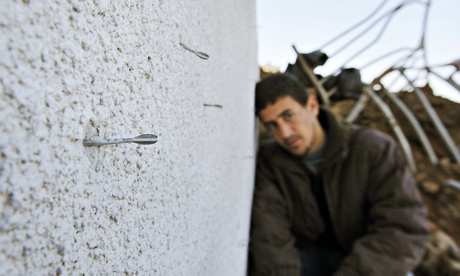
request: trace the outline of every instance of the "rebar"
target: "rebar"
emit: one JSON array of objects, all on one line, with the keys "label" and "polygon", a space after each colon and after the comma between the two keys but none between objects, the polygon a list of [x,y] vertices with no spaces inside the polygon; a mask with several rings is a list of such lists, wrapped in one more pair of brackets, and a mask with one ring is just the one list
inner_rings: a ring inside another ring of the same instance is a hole
[{"label": "rebar", "polygon": [[414,91],[421,102],[427,114],[433,123],[439,134],[450,152],[457,163],[460,163],[460,154],[459,150],[452,139],[449,133],[446,129],[444,125],[423,92],[420,88],[416,87],[410,79],[406,75],[403,70],[399,70],[402,76],[404,76],[409,84],[413,87]]},{"label": "rebar", "polygon": [[412,171],[412,172],[416,172],[417,168],[412,152],[410,145],[400,127],[391,110],[385,102],[368,86],[364,87],[364,91],[373,101],[376,104],[386,117],[401,146],[407,162]]}]

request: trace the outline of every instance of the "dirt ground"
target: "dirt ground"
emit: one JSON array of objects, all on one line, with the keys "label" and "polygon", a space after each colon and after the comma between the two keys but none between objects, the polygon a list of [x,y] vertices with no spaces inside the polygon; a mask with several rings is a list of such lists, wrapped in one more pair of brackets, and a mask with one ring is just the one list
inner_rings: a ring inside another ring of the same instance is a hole
[{"label": "dirt ground", "polygon": [[[460,182],[460,165],[450,153],[427,113],[424,109],[420,100],[414,92],[400,92],[395,95],[402,100],[412,112],[420,123],[430,142],[439,160],[439,164],[432,164],[413,128],[401,111],[394,105],[390,99],[384,97],[382,92],[376,91],[389,106],[409,142],[416,162],[417,170],[414,175],[429,213],[430,224],[434,239],[424,262],[425,268],[417,270],[415,275],[460,275],[460,225],[460,190],[452,188],[442,188],[444,182],[451,180]],[[447,130],[458,149],[460,143],[460,104],[434,95],[430,87],[426,86],[422,90]],[[366,107],[355,121],[356,124],[364,125],[381,130],[396,138],[385,116],[373,102],[369,101]],[[345,117],[355,105],[356,100],[343,100],[330,105],[332,109],[338,116]],[[261,127],[261,140],[266,139],[266,135]]]}]

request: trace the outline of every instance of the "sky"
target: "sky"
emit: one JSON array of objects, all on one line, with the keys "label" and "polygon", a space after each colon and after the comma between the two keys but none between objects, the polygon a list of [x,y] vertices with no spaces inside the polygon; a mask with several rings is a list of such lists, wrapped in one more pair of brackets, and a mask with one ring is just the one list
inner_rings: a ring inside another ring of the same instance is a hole
[{"label": "sky", "polygon": [[[304,53],[320,50],[330,57],[325,65],[315,69],[315,73],[325,76],[337,73],[342,67],[347,68],[352,67],[360,70],[363,82],[368,83],[395,64],[402,65],[402,60],[407,60],[406,66],[419,68],[427,65],[443,77],[448,77],[456,71],[455,66],[441,66],[460,59],[460,0],[431,0],[427,14],[427,0],[323,0],[319,1],[297,0],[257,0],[258,61],[260,66],[274,66],[283,72],[289,63],[295,63],[296,54],[292,46],[296,47],[299,52]],[[424,70],[408,70],[409,77],[418,85],[423,85],[428,81],[436,94],[460,103],[460,92],[444,81],[432,75],[427,75]],[[383,83],[390,91],[396,91],[406,87],[407,83],[398,73],[392,73],[383,79]],[[425,38],[424,51],[417,51],[412,59],[404,59],[419,47],[423,33]],[[460,72],[456,72],[452,78],[460,85]],[[397,6],[404,3],[402,7],[394,12]]]}]

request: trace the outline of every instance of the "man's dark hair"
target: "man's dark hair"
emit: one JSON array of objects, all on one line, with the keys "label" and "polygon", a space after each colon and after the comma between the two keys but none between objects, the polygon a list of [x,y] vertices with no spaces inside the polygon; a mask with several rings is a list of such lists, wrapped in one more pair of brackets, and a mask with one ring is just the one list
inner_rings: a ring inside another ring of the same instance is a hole
[{"label": "man's dark hair", "polygon": [[307,104],[308,95],[302,84],[293,76],[289,74],[285,73],[277,73],[266,77],[257,83],[255,91],[255,103],[256,115],[258,115],[260,111],[267,107],[268,105],[273,104],[279,99],[285,96],[290,96],[296,101],[303,106]]}]

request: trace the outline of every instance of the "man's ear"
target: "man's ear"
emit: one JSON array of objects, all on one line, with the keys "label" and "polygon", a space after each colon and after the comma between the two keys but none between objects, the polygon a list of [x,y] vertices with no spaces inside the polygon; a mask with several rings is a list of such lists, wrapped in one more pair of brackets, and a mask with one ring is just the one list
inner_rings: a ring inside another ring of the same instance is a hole
[{"label": "man's ear", "polygon": [[307,100],[307,107],[309,107],[312,111],[312,113],[316,116],[318,116],[319,112],[319,103],[317,97],[313,95],[310,95]]}]

